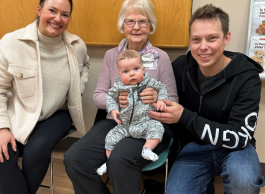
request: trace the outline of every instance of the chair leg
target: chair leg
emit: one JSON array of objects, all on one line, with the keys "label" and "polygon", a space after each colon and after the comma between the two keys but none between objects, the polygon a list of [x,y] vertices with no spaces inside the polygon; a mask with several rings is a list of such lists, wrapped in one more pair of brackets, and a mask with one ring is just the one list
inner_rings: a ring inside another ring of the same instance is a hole
[{"label": "chair leg", "polygon": [[168,170],[168,159],[166,159],[165,165],[166,169],[165,176],[165,192],[163,193],[166,193],[166,186],[167,182]]},{"label": "chair leg", "polygon": [[53,166],[52,153],[51,154],[50,166],[50,170],[51,182],[51,188],[50,186],[51,190],[51,194],[54,194],[53,181]]}]

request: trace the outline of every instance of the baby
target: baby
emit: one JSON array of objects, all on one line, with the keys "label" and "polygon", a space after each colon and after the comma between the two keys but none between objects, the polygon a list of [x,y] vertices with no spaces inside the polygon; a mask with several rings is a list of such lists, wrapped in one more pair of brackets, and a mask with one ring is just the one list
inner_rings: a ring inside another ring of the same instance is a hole
[{"label": "baby", "polygon": [[[152,87],[156,90],[158,95],[157,105],[157,110],[162,111],[166,110],[166,105],[163,101],[163,99],[168,99],[168,97],[165,85],[160,82],[153,79],[149,73],[144,73],[144,68],[141,56],[139,52],[132,50],[125,50],[118,55],[117,60],[118,74],[119,72],[120,77],[116,78],[113,87],[109,91],[107,95],[106,104],[107,111],[111,113],[112,116],[118,125],[107,133],[105,141],[106,154],[107,158],[118,142],[127,137],[147,139],[143,147],[142,156],[145,159],[155,161],[160,157],[152,151],[162,139],[164,131],[164,127],[159,121],[151,119],[148,115],[148,110],[156,110],[151,104],[143,104],[140,98],[140,93],[146,88]],[[125,108],[121,108],[120,112],[118,100],[120,92],[129,92],[127,99],[129,105]],[[100,176],[107,171],[106,163],[96,170]]]}]

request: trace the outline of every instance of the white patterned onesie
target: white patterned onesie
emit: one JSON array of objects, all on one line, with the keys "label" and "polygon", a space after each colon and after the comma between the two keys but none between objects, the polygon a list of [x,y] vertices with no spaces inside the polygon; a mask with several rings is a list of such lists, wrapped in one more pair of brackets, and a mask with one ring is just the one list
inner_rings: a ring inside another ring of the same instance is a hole
[{"label": "white patterned onesie", "polygon": [[[116,78],[113,87],[109,91],[107,95],[106,102],[106,107],[108,112],[109,112],[115,109],[120,111],[120,117],[118,114],[118,119],[122,122],[111,130],[109,132],[106,137],[105,142],[105,148],[109,150],[113,150],[116,144],[123,139],[127,137],[133,137],[139,139],[158,139],[162,140],[164,129],[163,125],[159,121],[152,119],[148,116],[148,110],[157,110],[150,104],[143,104],[140,98],[140,93],[146,88],[154,88],[157,92],[158,96],[158,100],[168,99],[168,97],[165,85],[158,81],[153,78],[149,73],[145,73],[144,77],[142,82],[136,85],[124,85],[121,81],[120,77]],[[127,98],[128,104],[126,108],[119,108],[118,99],[119,93],[125,91],[129,93]]]}]

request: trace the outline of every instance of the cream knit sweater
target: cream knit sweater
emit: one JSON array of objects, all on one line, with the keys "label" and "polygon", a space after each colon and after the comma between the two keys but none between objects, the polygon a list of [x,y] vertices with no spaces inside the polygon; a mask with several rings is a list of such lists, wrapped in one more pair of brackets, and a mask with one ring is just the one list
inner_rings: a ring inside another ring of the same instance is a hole
[{"label": "cream knit sweater", "polygon": [[62,34],[56,37],[47,37],[41,34],[38,29],[39,46],[40,50],[40,60],[42,76],[43,90],[43,103],[41,112],[38,122],[48,118],[55,112],[60,109],[67,109],[66,102],[66,98],[68,91],[70,87],[70,75],[68,59],[65,44],[62,38]]}]

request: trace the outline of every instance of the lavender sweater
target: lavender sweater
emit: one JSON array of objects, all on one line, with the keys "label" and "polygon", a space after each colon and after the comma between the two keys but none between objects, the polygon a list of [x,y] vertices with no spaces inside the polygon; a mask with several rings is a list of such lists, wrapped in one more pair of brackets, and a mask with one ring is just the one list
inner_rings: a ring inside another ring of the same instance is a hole
[{"label": "lavender sweater", "polygon": [[[106,96],[110,88],[113,86],[115,78],[119,77],[118,70],[116,63],[116,61],[118,54],[118,47],[108,50],[105,55],[104,58],[100,74],[98,80],[96,88],[93,95],[93,100],[96,106],[100,109],[106,109]],[[167,53],[156,47],[152,47],[159,53],[159,58],[156,70],[151,70],[145,67],[145,71],[151,74],[153,78],[165,84],[170,101],[178,102],[178,98],[176,84],[174,75],[170,60]],[[107,115],[107,119],[113,119],[110,113]]]}]

